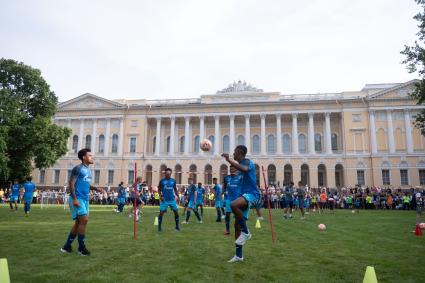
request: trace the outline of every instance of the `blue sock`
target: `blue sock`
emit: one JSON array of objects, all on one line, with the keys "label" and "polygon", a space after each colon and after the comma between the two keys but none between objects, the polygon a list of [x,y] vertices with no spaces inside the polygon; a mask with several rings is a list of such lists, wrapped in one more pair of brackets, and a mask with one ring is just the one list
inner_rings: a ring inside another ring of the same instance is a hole
[{"label": "blue sock", "polygon": [[73,234],[70,232],[66,241],[65,246],[71,246],[71,245],[76,237],[76,234]]},{"label": "blue sock", "polygon": [[188,222],[190,217],[191,213],[192,212],[188,211],[186,213],[186,222]]},{"label": "blue sock", "polygon": [[179,216],[175,216],[175,219],[176,229],[179,229]]},{"label": "blue sock", "polygon": [[162,215],[159,215],[158,220],[158,230],[161,230],[162,221],[163,217]]},{"label": "blue sock", "polygon": [[27,206],[27,212],[31,211],[30,210],[31,203],[28,203]]},{"label": "blue sock", "polygon": [[239,220],[238,219],[239,226],[240,224],[241,230],[242,232],[248,234],[248,229],[246,224],[246,220],[243,218]]},{"label": "blue sock", "polygon": [[28,206],[26,202],[24,205],[24,212],[27,213]]},{"label": "blue sock", "polygon": [[241,258],[243,257],[242,252],[242,248],[243,246],[235,244],[236,248],[236,256],[240,258]]},{"label": "blue sock", "polygon": [[78,234],[78,238],[79,248],[83,248],[85,245],[84,240],[85,242],[85,235],[83,234]]},{"label": "blue sock", "polygon": [[227,232],[230,232],[230,213],[226,213],[225,217],[226,229]]}]

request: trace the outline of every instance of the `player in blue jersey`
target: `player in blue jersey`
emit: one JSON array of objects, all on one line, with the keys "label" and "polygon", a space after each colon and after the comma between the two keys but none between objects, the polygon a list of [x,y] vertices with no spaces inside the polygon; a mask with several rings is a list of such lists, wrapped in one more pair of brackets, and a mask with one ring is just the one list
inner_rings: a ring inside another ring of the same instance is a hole
[{"label": "player in blue jersey", "polygon": [[25,215],[28,216],[30,211],[31,205],[33,198],[33,193],[36,187],[34,183],[32,182],[32,178],[33,177],[29,176],[26,178],[26,182],[24,184],[24,193],[23,197],[24,201],[24,207]]},{"label": "player in blue jersey", "polygon": [[136,207],[136,221],[139,221],[141,217],[141,210],[143,207],[142,196],[143,198],[143,187],[142,176],[141,178],[140,176],[136,178],[136,182],[133,186],[133,190],[130,193],[130,202],[129,204],[131,208],[129,216],[130,218],[133,217],[134,211],[134,204]]},{"label": "player in blue jersey", "polygon": [[198,208],[200,207],[201,209],[201,217],[203,217],[203,210],[204,200],[205,192],[205,188],[202,187],[202,183],[200,182],[198,183],[197,192],[196,204],[196,208],[199,212]]},{"label": "player in blue jersey", "polygon": [[178,194],[176,184],[176,180],[171,177],[172,169],[168,168],[165,171],[165,178],[160,181],[158,188],[160,199],[160,212],[158,218],[158,232],[162,232],[162,224],[163,216],[169,206],[173,210],[175,218],[175,229],[180,232],[179,224],[179,220],[178,209],[176,201],[176,198],[178,198]]},{"label": "player in blue jersey", "polygon": [[189,177],[188,181],[189,185],[187,189],[188,193],[188,202],[186,216],[186,220],[181,223],[184,224],[188,224],[190,219],[191,211],[193,211],[198,220],[198,223],[202,223],[201,217],[200,216],[196,208],[197,191],[197,187],[193,184],[193,179]]},{"label": "player in blue jersey", "polygon": [[78,253],[82,256],[88,256],[90,254],[85,245],[85,233],[89,215],[89,194],[90,190],[96,190],[98,189],[90,185],[92,177],[91,170],[88,166],[94,162],[93,156],[90,149],[85,148],[78,151],[78,158],[83,162],[73,168],[69,182],[70,197],[69,198],[69,205],[72,217],[75,222],[64,245],[61,249],[62,252],[67,253],[72,253],[72,243],[78,234],[78,244],[79,242]]},{"label": "player in blue jersey", "polygon": [[217,217],[216,222],[222,222],[221,220],[223,203],[222,202],[222,187],[218,184],[218,180],[217,178],[213,178],[213,182],[214,186],[213,188],[215,193],[215,205],[217,213]]},{"label": "player in blue jersey", "polygon": [[117,194],[118,192],[117,199],[117,205],[116,212],[121,213],[123,212],[123,210],[126,200],[126,191],[124,185],[123,187],[123,182],[121,182],[118,187]]},{"label": "player in blue jersey", "polygon": [[233,201],[241,196],[240,190],[240,186],[239,184],[241,180],[241,176],[238,175],[237,172],[236,168],[232,165],[230,167],[230,175],[224,177],[223,188],[225,203],[226,213],[225,218],[226,230],[223,235],[230,235],[230,216],[232,212],[230,204]]},{"label": "player in blue jersey", "polygon": [[[16,179],[11,187],[11,191],[9,191],[9,201],[10,209],[13,211],[17,211],[18,209],[18,203],[20,192],[21,186],[18,181],[17,179]],[[13,209],[13,204],[15,205],[15,209]]]},{"label": "player in blue jersey", "polygon": [[256,182],[256,177],[255,166],[253,162],[246,158],[247,150],[246,146],[239,145],[234,149],[233,159],[235,160],[230,159],[229,154],[225,153],[221,155],[232,165],[238,170],[241,177],[240,185],[241,195],[240,197],[231,202],[231,207],[232,211],[235,215],[236,222],[235,225],[235,235],[236,255],[228,262],[238,262],[243,261],[242,251],[242,247],[247,240],[251,239],[252,236],[247,227],[246,222],[248,215],[250,206],[255,206],[259,200],[260,194]]}]

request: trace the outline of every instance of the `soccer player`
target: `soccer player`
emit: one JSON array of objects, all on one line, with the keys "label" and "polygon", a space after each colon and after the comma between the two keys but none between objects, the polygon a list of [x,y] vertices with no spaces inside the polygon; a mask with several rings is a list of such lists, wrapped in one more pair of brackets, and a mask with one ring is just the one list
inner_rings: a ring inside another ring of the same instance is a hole
[{"label": "soccer player", "polygon": [[305,202],[305,195],[306,191],[304,186],[301,180],[300,182],[299,180],[298,185],[298,186],[296,190],[297,191],[297,195],[299,203],[298,203],[301,213],[301,220],[304,220],[305,214],[304,208]]},{"label": "soccer player", "polygon": [[32,182],[32,178],[33,177],[29,176],[26,178],[26,182],[24,184],[24,197],[23,195],[24,203],[24,207],[25,215],[28,216],[29,216],[30,208],[33,198],[33,193],[36,187],[34,183]]},{"label": "soccer player", "polygon": [[200,216],[196,207],[197,193],[197,188],[193,183],[193,179],[189,177],[188,181],[189,185],[187,189],[188,195],[188,201],[186,215],[186,220],[181,223],[184,224],[188,224],[190,219],[191,211],[193,211],[195,215],[198,220],[198,223],[202,223],[202,220]]},{"label": "soccer player", "polygon": [[123,211],[124,206],[126,201],[126,191],[123,185],[123,182],[121,182],[118,187],[117,205],[116,213],[117,212],[122,213]]},{"label": "soccer player", "polygon": [[132,207],[130,211],[129,217],[132,218],[134,213],[134,201],[136,204],[136,221],[139,221],[141,216],[141,208],[143,207],[142,198],[142,193],[143,189],[142,182],[142,176],[141,178],[140,176],[136,178],[136,182],[133,186],[133,191],[131,192],[130,199],[130,206]]},{"label": "soccer player", "polygon": [[319,213],[324,213],[324,209],[326,208],[327,198],[326,189],[324,188],[321,193],[319,199],[320,200],[319,205]]},{"label": "soccer player", "polygon": [[241,176],[237,174],[237,170],[232,164],[230,167],[230,175],[224,177],[223,188],[223,192],[224,192],[226,212],[225,219],[226,231],[225,229],[224,235],[230,235],[230,216],[232,212],[231,205],[230,207],[231,202],[240,197],[241,196],[240,189]]},{"label": "soccer player", "polygon": [[[292,218],[293,200],[293,196],[294,188],[293,190],[294,183],[291,181],[288,186],[285,187],[284,191],[285,197],[284,219]],[[288,213],[288,207],[289,209],[289,216]]]},{"label": "soccer player", "polygon": [[[14,183],[11,187],[11,191],[9,199],[9,203],[11,211],[17,211],[18,209],[18,203],[21,186],[18,181],[19,180],[15,179]],[[15,210],[13,210],[13,202],[15,206]]]},{"label": "soccer player", "polygon": [[215,192],[215,204],[217,213],[217,217],[216,222],[223,222],[221,221],[222,217],[222,200],[222,187],[218,184],[218,180],[217,178],[213,178],[213,182],[214,186],[213,188]]},{"label": "soccer player", "polygon": [[175,227],[176,231],[180,231],[179,224],[179,220],[178,209],[176,201],[176,198],[178,198],[178,194],[176,184],[176,180],[171,177],[172,169],[168,168],[165,171],[165,178],[161,180],[158,187],[159,191],[160,199],[160,212],[158,218],[158,232],[162,232],[162,222],[163,216],[169,206],[173,210],[175,218]]},{"label": "soccer player", "polygon": [[198,183],[197,192],[196,207],[197,211],[199,206],[201,209],[201,217],[203,217],[203,208],[204,202],[205,190],[202,186],[202,183],[200,182]]},{"label": "soccer player", "polygon": [[85,243],[85,233],[89,215],[89,196],[90,190],[95,190],[99,192],[101,191],[90,185],[92,174],[89,165],[94,163],[94,159],[90,149],[85,148],[78,151],[78,158],[83,162],[73,168],[69,182],[70,197],[69,198],[69,205],[72,217],[75,222],[61,251],[65,253],[72,253],[72,243],[78,234],[78,241],[79,245],[78,250],[78,254],[82,256],[87,256],[91,254],[87,249]]},{"label": "soccer player", "polygon": [[253,162],[246,158],[247,150],[246,146],[238,145],[235,149],[233,155],[234,160],[230,159],[229,154],[226,153],[222,154],[226,161],[232,165],[238,170],[241,177],[240,188],[242,195],[230,203],[231,207],[236,219],[235,230],[235,236],[236,254],[233,258],[229,260],[230,263],[243,261],[242,248],[246,241],[252,238],[252,236],[247,227],[246,222],[248,218],[249,208],[257,203],[259,199],[259,191],[256,182],[256,177],[255,166]]}]

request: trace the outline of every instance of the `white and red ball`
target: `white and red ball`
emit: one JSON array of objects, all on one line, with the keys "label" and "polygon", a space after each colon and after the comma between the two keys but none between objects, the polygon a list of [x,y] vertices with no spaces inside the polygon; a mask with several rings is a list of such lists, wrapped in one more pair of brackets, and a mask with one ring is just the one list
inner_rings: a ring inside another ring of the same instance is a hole
[{"label": "white and red ball", "polygon": [[420,229],[425,229],[425,223],[420,223],[419,225]]},{"label": "white and red ball", "polygon": [[319,224],[318,226],[318,230],[321,231],[327,230],[326,229],[326,225],[324,224]]},{"label": "white and red ball", "polygon": [[205,139],[201,141],[200,145],[200,149],[203,151],[210,151],[212,147],[212,144],[210,140],[206,139]]}]

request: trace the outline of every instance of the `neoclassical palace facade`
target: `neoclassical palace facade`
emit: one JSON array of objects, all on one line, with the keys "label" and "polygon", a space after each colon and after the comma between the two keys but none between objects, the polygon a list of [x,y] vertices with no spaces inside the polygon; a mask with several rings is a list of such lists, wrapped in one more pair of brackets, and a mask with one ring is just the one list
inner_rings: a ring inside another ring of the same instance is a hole
[{"label": "neoclassical palace facade", "polygon": [[[178,183],[186,184],[189,174],[204,184],[211,184],[212,177],[222,178],[228,171],[228,166],[220,156],[224,152],[232,153],[235,145],[244,144],[248,149],[248,157],[256,163],[258,181],[263,187],[262,167],[269,183],[282,185],[290,180],[296,181],[301,180],[310,187],[326,186],[336,188],[356,185],[399,187],[406,188],[425,185],[425,140],[413,123],[415,115],[425,106],[418,106],[408,95],[414,88],[415,81],[389,84],[367,84],[362,90],[337,93],[287,95],[276,92],[266,92],[239,81],[212,95],[201,95],[200,98],[163,100],[109,100],[87,93],[60,104],[54,120],[57,124],[73,129],[68,142],[69,151],[53,167],[42,171],[34,170],[34,179],[41,186],[65,186],[72,167],[79,163],[75,152],[84,147],[90,147],[95,156],[95,163],[92,168],[93,183],[99,186],[115,186],[122,181],[127,184],[132,182],[136,163],[138,175],[153,186],[157,184],[166,167],[172,168]],[[208,152],[199,151],[199,142],[206,138],[210,139],[214,147]]]}]

